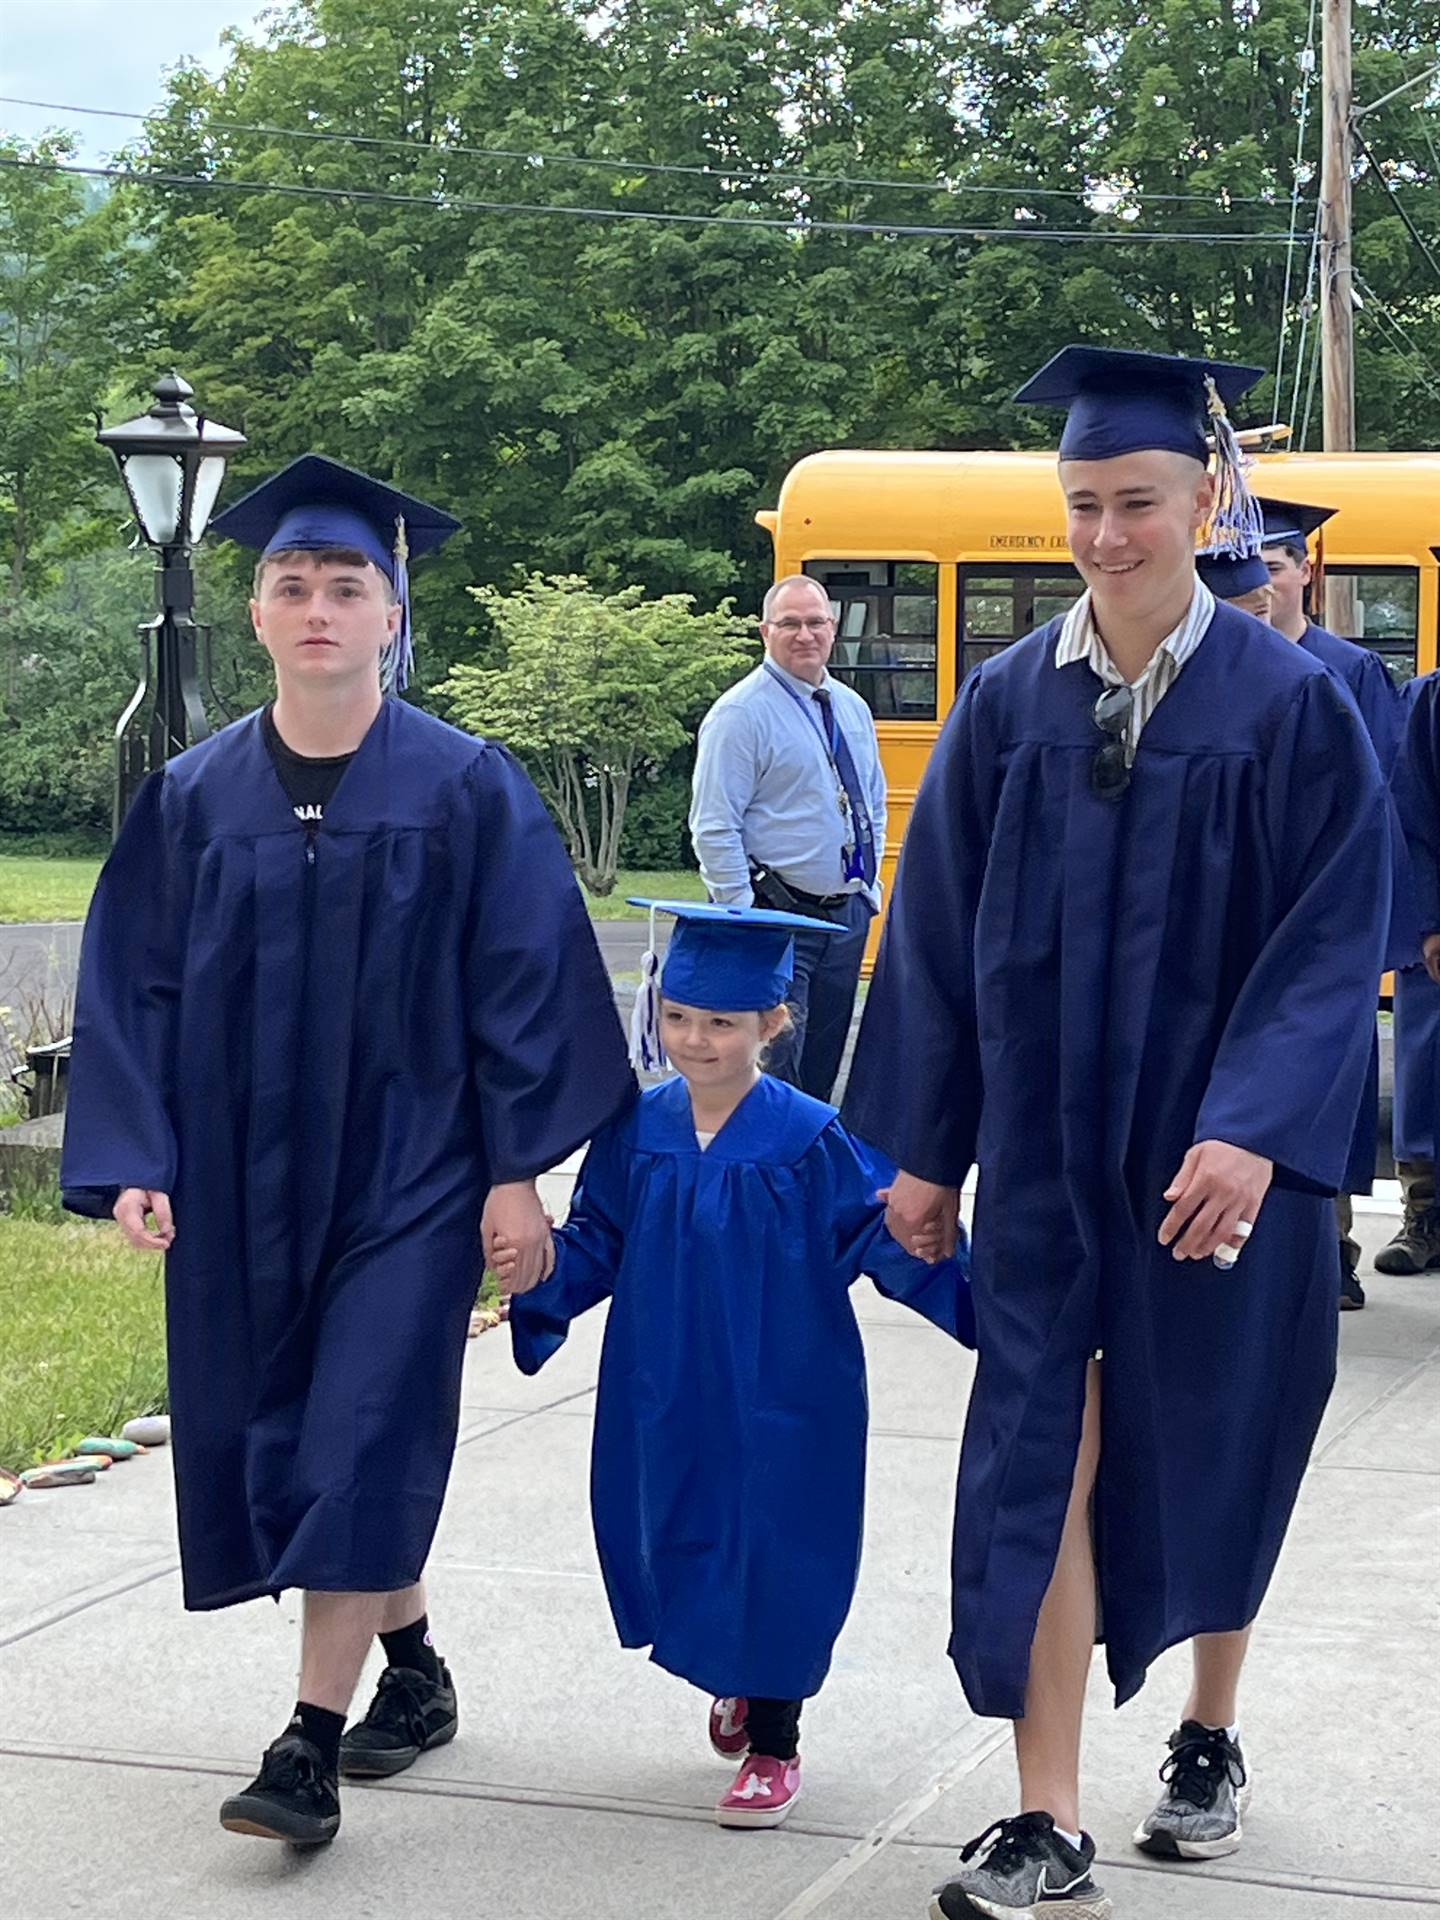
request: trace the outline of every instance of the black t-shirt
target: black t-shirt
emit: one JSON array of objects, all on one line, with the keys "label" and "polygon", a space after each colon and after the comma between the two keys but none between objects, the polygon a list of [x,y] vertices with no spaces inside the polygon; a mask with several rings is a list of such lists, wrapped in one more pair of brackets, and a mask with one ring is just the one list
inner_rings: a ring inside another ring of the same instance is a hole
[{"label": "black t-shirt", "polygon": [[275,725],[272,702],[264,708],[262,716],[263,735],[280,779],[297,819],[307,824],[319,823],[345,769],[354,757],[353,753],[324,758],[303,756],[294,752],[282,739]]}]

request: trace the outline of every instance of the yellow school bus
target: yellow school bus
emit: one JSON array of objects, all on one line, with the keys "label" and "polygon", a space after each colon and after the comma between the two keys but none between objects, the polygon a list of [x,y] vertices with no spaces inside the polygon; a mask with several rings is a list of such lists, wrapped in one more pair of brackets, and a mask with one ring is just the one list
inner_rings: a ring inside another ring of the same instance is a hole
[{"label": "yellow school bus", "polygon": [[[803,572],[823,582],[839,612],[831,672],[861,692],[875,714],[891,802],[884,878],[888,884],[927,756],[966,672],[1068,606],[1081,589],[1068,550],[1054,453],[986,452],[956,453],[846,450],[819,453],[799,461],[784,480],[777,509],[755,516],[772,535],[776,578]],[[1259,454],[1251,483],[1259,493],[1338,509],[1324,530],[1324,624],[1377,650],[1398,681],[1435,667],[1440,636],[1440,454],[1277,454]]]}]

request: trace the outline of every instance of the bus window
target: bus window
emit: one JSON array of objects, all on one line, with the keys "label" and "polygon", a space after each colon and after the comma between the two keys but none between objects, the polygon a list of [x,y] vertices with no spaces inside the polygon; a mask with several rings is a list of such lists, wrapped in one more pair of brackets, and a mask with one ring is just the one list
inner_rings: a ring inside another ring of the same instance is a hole
[{"label": "bus window", "polygon": [[1079,596],[1081,585],[1077,572],[1069,566],[1021,567],[987,567],[960,568],[959,618],[962,645],[956,680],[963,679],[976,665],[1055,616],[1063,613]]},{"label": "bus window", "polygon": [[1338,635],[1366,644],[1381,657],[1397,683],[1413,677],[1417,668],[1419,576],[1415,568],[1390,569],[1326,564],[1323,581],[1325,608],[1322,623]]},{"label": "bus window", "polygon": [[850,560],[807,561],[804,571],[824,584],[836,613],[836,640],[829,667],[835,677],[861,693],[877,720],[934,721],[937,717],[936,666],[938,638],[937,603],[938,567],[932,563]]}]

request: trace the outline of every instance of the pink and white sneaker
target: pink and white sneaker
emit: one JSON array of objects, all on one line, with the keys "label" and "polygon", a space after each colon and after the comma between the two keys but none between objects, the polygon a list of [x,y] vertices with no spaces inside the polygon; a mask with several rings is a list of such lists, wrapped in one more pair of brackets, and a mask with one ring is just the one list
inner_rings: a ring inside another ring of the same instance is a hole
[{"label": "pink and white sneaker", "polygon": [[735,1828],[773,1828],[783,1824],[801,1793],[801,1770],[799,1757],[786,1761],[764,1756],[750,1755],[743,1762],[730,1789],[717,1805],[716,1818],[719,1826]]},{"label": "pink and white sneaker", "polygon": [[748,1737],[746,1729],[748,1702],[745,1697],[721,1697],[711,1701],[708,1729],[711,1748],[718,1757],[731,1765],[748,1752]]}]

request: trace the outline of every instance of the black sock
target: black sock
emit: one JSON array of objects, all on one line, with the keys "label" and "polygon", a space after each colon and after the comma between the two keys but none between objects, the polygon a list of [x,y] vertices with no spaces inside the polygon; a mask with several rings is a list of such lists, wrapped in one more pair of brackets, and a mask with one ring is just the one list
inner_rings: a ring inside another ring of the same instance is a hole
[{"label": "black sock", "polygon": [[327,1773],[332,1776],[337,1775],[340,1745],[345,1725],[345,1716],[303,1701],[298,1701],[288,1730],[300,1733],[319,1749]]},{"label": "black sock", "polygon": [[793,1760],[798,1752],[798,1731],[802,1702],[798,1700],[770,1699],[751,1697],[748,1702],[746,1725],[750,1753],[783,1761]]},{"label": "black sock", "polygon": [[441,1663],[430,1639],[427,1615],[422,1614],[414,1623],[380,1635],[388,1665],[418,1671],[437,1682],[441,1676]]}]

